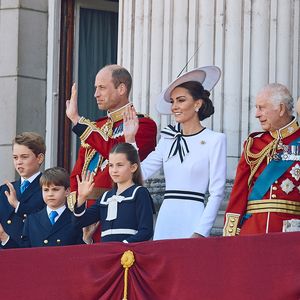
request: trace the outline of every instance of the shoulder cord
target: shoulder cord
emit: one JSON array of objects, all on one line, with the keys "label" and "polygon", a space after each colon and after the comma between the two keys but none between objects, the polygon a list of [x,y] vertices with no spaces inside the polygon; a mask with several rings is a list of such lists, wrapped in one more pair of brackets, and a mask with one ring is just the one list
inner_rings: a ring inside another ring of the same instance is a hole
[{"label": "shoulder cord", "polygon": [[267,156],[267,165],[271,159],[276,152],[277,147],[279,140],[275,139],[271,142],[259,152],[255,154],[250,151],[251,147],[253,143],[253,138],[249,137],[246,142],[245,147],[244,146],[245,159],[247,163],[250,167],[251,172],[249,177],[248,180],[248,187],[249,189],[254,175],[263,161]]}]

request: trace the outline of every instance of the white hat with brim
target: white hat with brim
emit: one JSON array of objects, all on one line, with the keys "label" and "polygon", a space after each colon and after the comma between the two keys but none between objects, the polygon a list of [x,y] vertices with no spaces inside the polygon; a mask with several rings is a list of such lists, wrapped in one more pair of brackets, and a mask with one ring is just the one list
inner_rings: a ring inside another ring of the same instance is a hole
[{"label": "white hat with brim", "polygon": [[157,111],[162,114],[172,114],[171,110],[170,95],[174,88],[183,83],[190,81],[195,81],[200,82],[203,86],[205,90],[211,91],[218,81],[221,75],[221,72],[219,68],[215,66],[206,66],[189,71],[179,77],[169,84],[169,86],[158,96],[156,106]]}]

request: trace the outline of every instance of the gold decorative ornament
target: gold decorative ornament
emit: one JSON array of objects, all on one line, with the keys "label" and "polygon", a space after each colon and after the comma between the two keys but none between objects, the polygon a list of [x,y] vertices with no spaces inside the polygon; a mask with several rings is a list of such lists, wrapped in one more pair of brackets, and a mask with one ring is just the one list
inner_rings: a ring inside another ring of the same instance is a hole
[{"label": "gold decorative ornament", "polygon": [[135,260],[133,252],[130,250],[128,250],[124,252],[121,258],[121,263],[124,269],[124,288],[123,299],[121,300],[127,300],[128,284],[128,271],[130,267],[134,264]]},{"label": "gold decorative ornament", "polygon": [[111,119],[107,119],[106,123],[102,126],[100,130],[106,137],[110,137],[111,139],[113,132],[113,124],[114,124],[112,120]]},{"label": "gold decorative ornament", "polygon": [[273,212],[289,214],[298,215],[300,215],[300,203],[296,201],[287,200],[283,199],[275,199],[277,200],[269,199],[271,200],[266,199],[262,199],[260,200],[254,200],[248,201],[248,203],[246,213],[248,214],[265,213],[269,213]]},{"label": "gold decorative ornament", "polygon": [[263,161],[267,158],[267,163],[270,163],[269,162],[276,152],[277,146],[279,141],[275,139],[265,147],[258,153],[253,153],[252,154],[251,149],[253,142],[253,138],[249,137],[246,142],[244,152],[245,150],[245,159],[247,163],[250,167],[251,172],[249,177],[248,180],[248,187],[250,188],[252,181],[254,175]]},{"label": "gold decorative ornament", "polygon": [[241,214],[231,213],[226,213],[225,219],[226,217],[225,224],[223,230],[223,236],[234,236],[239,234],[239,230],[238,226],[240,215]]},{"label": "gold decorative ornament", "polygon": [[87,127],[80,137],[81,142],[85,143],[86,141],[86,140],[92,132],[96,132],[100,134],[105,141],[107,141],[109,137],[106,133],[108,132],[109,134],[109,129],[106,129],[105,127],[105,133],[102,129],[106,124],[103,125],[102,128],[97,127],[96,122],[92,122],[89,120],[83,117],[81,117],[78,122],[79,124],[83,124],[88,126]]},{"label": "gold decorative ornament", "polygon": [[71,192],[67,197],[67,203],[68,207],[70,210],[70,211],[74,212],[75,205],[77,200],[77,192],[75,191]]}]

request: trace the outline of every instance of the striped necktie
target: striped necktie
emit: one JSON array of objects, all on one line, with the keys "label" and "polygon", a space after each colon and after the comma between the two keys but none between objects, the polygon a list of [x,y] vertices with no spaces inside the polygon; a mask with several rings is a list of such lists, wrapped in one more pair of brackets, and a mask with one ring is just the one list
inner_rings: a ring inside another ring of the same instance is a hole
[{"label": "striped necktie", "polygon": [[49,215],[49,218],[52,225],[55,223],[55,219],[58,215],[57,211],[51,211]]},{"label": "striped necktie", "polygon": [[24,180],[21,185],[20,187],[20,191],[22,194],[29,185],[30,183],[28,180]]}]

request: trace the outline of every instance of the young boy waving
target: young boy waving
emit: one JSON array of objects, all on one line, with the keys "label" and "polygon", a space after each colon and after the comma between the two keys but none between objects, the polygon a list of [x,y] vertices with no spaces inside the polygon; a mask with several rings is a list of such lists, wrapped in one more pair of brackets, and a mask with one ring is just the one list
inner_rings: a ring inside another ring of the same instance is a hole
[{"label": "young boy waving", "polygon": [[[36,133],[32,132],[23,132],[15,137],[13,141],[13,161],[16,172],[20,175],[20,179],[14,182],[5,181],[4,185],[0,186],[0,223],[7,234],[13,238],[16,242],[21,242],[21,238],[24,222],[28,215],[34,212],[41,210],[45,205],[42,198],[42,193],[39,181],[41,175],[40,168],[44,160],[46,147],[43,137]],[[0,247],[4,245],[6,241],[1,241]]]},{"label": "young boy waving", "polygon": [[72,213],[66,206],[66,198],[69,193],[69,175],[65,169],[58,167],[56,167],[45,170],[40,179],[40,183],[42,188],[43,197],[46,207],[40,211],[29,215],[25,221],[21,243],[8,236],[0,224],[0,237],[1,241],[7,241],[3,248],[33,247],[50,246],[60,246],[78,244],[83,243],[82,238],[82,232],[81,228],[75,226],[72,222]]}]

